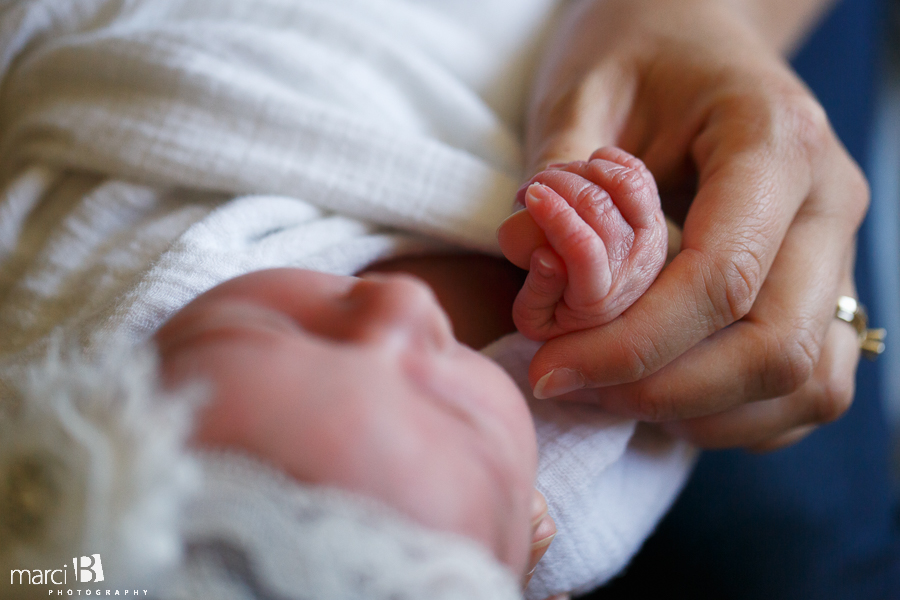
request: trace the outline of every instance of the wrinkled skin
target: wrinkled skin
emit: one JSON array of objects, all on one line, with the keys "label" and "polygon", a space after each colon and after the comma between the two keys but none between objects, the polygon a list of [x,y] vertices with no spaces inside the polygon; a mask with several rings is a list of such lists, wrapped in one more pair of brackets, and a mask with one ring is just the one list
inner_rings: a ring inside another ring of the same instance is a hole
[{"label": "wrinkled skin", "polygon": [[868,188],[860,171],[837,139],[821,107],[793,73],[781,55],[809,27],[822,3],[812,0],[790,3],[752,1],[583,0],[569,4],[536,80],[527,127],[528,165],[534,174],[551,164],[586,159],[596,147],[617,145],[642,160],[657,180],[666,213],[684,223],[681,251],[640,298],[623,315],[606,325],[563,335],[546,342],[531,364],[530,381],[550,397],[578,387],[603,387],[601,405],[610,410],[648,420],[667,422],[669,430],[707,447],[742,446],[765,450],[796,441],[818,424],[838,418],[850,405],[859,353],[854,330],[833,318],[838,295],[854,295],[852,273],[856,233],[868,205]]},{"label": "wrinkled skin", "polygon": [[530,271],[515,301],[513,315],[517,329],[529,338],[542,341],[564,334],[605,324],[618,316],[646,291],[661,269],[667,253],[667,230],[654,180],[642,162],[618,148],[601,148],[591,154],[588,160],[556,165],[537,174],[521,189],[517,201],[528,211],[510,216],[498,229],[499,243],[506,257],[516,265]]}]

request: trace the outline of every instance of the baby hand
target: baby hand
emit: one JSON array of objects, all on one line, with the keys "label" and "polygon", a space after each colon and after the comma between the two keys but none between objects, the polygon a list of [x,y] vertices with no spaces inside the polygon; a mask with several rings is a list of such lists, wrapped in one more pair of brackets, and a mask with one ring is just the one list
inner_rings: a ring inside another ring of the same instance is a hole
[{"label": "baby hand", "polygon": [[513,307],[513,320],[520,332],[531,339],[547,340],[569,332],[586,329],[607,323],[622,313],[646,291],[664,265],[667,248],[667,231],[654,178],[641,161],[620,149],[605,147],[594,152],[588,160],[557,165],[534,176],[520,191],[517,199],[527,210],[514,214],[501,225],[498,235],[501,248],[508,259],[530,271]]}]

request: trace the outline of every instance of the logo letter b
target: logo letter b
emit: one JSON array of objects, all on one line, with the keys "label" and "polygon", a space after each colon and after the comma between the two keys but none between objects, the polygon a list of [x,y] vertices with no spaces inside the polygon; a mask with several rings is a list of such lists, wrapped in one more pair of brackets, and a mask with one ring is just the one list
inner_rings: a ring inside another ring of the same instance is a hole
[{"label": "logo letter b", "polygon": [[80,557],[80,561],[79,578],[81,583],[98,582],[102,582],[104,578],[101,559],[99,554],[94,554],[91,556],[84,556]]}]

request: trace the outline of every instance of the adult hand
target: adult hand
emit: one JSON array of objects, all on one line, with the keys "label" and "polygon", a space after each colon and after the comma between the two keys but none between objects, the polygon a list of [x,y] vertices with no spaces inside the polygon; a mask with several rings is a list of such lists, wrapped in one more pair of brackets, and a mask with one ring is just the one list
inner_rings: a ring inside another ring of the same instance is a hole
[{"label": "adult hand", "polygon": [[586,158],[599,146],[617,145],[642,159],[657,179],[667,214],[684,220],[681,250],[643,297],[611,324],[551,339],[535,356],[529,380],[545,398],[581,387],[605,387],[597,397],[605,408],[647,420],[668,422],[668,427],[700,445],[772,448],[798,439],[815,425],[839,417],[850,405],[859,353],[854,329],[833,317],[838,295],[854,295],[852,272],[856,232],[868,205],[868,190],[863,175],[837,139],[820,105],[792,72],[779,52],[812,19],[812,2],[795,3],[780,20],[771,10],[780,3],[709,0],[583,0],[570,3],[537,78],[528,123],[527,150],[532,173],[550,164]]}]

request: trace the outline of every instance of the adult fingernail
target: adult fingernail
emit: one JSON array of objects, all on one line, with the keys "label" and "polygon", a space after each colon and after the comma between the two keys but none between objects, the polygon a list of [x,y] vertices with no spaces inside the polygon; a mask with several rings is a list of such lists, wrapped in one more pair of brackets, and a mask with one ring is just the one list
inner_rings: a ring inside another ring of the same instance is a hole
[{"label": "adult fingernail", "polygon": [[584,388],[586,383],[584,377],[581,372],[573,369],[564,368],[560,368],[549,372],[539,379],[533,390],[534,397],[538,399],[543,399],[552,398],[576,390]]},{"label": "adult fingernail", "polygon": [[547,165],[546,168],[549,169],[557,169],[559,168],[564,167],[569,163],[556,162],[558,163],[552,163]]}]

